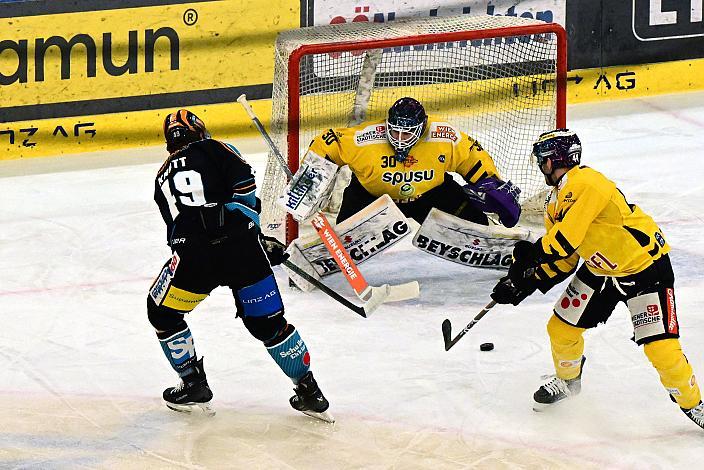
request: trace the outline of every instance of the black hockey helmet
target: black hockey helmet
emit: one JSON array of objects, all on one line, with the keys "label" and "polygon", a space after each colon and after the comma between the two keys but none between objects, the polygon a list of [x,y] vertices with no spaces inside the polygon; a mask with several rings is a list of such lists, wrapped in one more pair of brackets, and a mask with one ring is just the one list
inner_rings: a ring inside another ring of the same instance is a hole
[{"label": "black hockey helmet", "polygon": [[387,138],[389,142],[396,151],[396,158],[401,161],[405,160],[411,147],[419,140],[425,129],[428,118],[424,108],[420,102],[410,97],[405,97],[396,101],[389,110],[386,122],[387,128]]},{"label": "black hockey helmet", "polygon": [[569,168],[580,164],[582,148],[580,140],[576,134],[568,129],[562,128],[540,134],[538,139],[533,145],[532,155],[539,167],[543,165],[547,159],[551,160],[553,169],[562,168]]},{"label": "black hockey helmet", "polygon": [[168,153],[174,153],[189,144],[204,139],[211,137],[207,130],[204,123],[193,113],[185,109],[180,109],[166,116],[163,127]]}]

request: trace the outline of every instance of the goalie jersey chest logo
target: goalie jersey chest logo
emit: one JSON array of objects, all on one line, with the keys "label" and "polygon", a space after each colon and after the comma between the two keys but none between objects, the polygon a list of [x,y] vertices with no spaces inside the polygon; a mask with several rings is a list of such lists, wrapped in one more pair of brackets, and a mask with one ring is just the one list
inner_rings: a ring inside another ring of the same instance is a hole
[{"label": "goalie jersey chest logo", "polygon": [[356,146],[362,146],[388,142],[387,141],[386,134],[386,125],[381,123],[378,123],[364,127],[360,130],[355,131],[354,136],[354,142]]}]

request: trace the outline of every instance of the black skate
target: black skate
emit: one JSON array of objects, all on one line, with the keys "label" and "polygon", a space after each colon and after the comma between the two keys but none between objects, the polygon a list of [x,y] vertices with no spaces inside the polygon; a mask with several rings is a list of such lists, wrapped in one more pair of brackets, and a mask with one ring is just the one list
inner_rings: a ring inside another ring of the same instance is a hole
[{"label": "black skate", "polygon": [[581,392],[581,376],[586,358],[582,357],[580,368],[580,373],[575,379],[564,380],[554,375],[544,377],[546,380],[534,394],[534,398],[533,411],[543,411],[551,405],[570,397],[575,396]]},{"label": "black skate", "polygon": [[189,413],[199,408],[208,416],[212,416],[216,413],[210,406],[210,400],[214,397],[208,385],[203,367],[203,358],[195,362],[193,366],[194,372],[181,378],[181,382],[175,387],[170,387],[164,390],[163,397],[167,407],[175,411]]},{"label": "black skate", "polygon": [[681,408],[685,415],[701,428],[704,429],[704,404],[701,400],[696,407],[689,409],[685,409]]},{"label": "black skate", "polygon": [[289,400],[292,407],[297,410],[309,416],[331,423],[335,422],[333,416],[327,411],[329,407],[329,403],[322,393],[315,380],[312,373],[309,370],[300,380],[294,389],[295,395]]}]

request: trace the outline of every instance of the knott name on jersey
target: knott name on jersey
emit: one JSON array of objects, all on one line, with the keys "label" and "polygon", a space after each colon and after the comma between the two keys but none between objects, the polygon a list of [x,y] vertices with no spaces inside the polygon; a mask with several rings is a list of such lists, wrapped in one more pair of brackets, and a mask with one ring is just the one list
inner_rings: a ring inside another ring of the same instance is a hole
[{"label": "knott name on jersey", "polygon": [[158,184],[161,186],[164,182],[170,175],[174,169],[185,168],[186,166],[186,157],[179,157],[166,162],[162,168],[163,173],[158,175]]},{"label": "knott name on jersey", "polygon": [[506,267],[510,266],[512,259],[511,254],[506,254],[502,256],[501,252],[482,251],[474,249],[470,247],[462,247],[456,246],[432,239],[422,235],[418,235],[415,246],[422,250],[443,258],[469,266],[478,267],[490,267],[495,266]]}]

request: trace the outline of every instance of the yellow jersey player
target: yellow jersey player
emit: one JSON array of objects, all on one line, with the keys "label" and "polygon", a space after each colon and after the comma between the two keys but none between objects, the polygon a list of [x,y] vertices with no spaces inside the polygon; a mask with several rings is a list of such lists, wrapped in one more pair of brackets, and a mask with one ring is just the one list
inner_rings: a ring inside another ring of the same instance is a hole
[{"label": "yellow jersey player", "polygon": [[[679,328],[675,305],[674,276],[668,254],[670,248],[657,224],[636,205],[629,203],[614,183],[595,170],[580,164],[582,146],[576,134],[566,129],[558,129],[541,135],[533,148],[533,156],[552,190],[546,202],[544,220],[547,233],[535,243],[523,241],[517,243],[513,250],[514,261],[507,276],[501,279],[492,292],[492,297],[497,303],[518,305],[523,299],[538,289],[544,293],[570,275],[576,269],[576,273],[556,304],[547,326],[556,374],[550,377],[534,394],[534,409],[539,410],[580,392],[582,371],[585,362],[583,332],[607,320],[619,302],[625,302],[630,313],[634,331],[633,341],[644,346],[644,352],[659,374],[661,382],[671,397],[692,421],[704,429],[704,407],[692,368],[682,351],[679,340]],[[577,270],[579,258],[585,260]]]},{"label": "yellow jersey player", "polygon": [[[520,217],[519,189],[510,182],[502,181],[491,157],[478,142],[448,123],[435,120],[427,116],[422,104],[413,98],[406,97],[398,100],[390,107],[387,120],[363,123],[355,127],[328,129],[313,140],[307,153],[322,157],[340,166],[349,165],[353,174],[351,182],[345,191],[337,219],[338,223],[348,218],[384,194],[388,194],[399,206],[404,215],[422,223],[432,207],[473,222],[488,225],[487,212],[496,213],[504,226],[513,227]],[[458,184],[448,172],[457,172],[469,183],[464,187]]]}]

